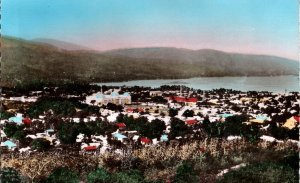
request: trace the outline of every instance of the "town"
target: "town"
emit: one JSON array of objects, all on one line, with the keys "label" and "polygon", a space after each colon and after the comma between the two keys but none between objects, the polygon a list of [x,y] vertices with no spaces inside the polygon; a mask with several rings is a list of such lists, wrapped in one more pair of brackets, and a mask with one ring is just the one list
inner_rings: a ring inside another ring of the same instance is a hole
[{"label": "town", "polygon": [[[208,91],[194,89],[183,86],[175,85],[171,86],[165,85],[158,88],[140,87],[115,87],[91,85],[81,85],[71,84],[58,87],[53,86],[29,89],[16,89],[4,88],[2,92],[1,121],[1,157],[2,167],[11,167],[27,180],[37,182],[45,180],[53,175],[53,171],[60,167],[73,167],[77,172],[78,179],[89,182],[122,182],[120,177],[122,173],[127,176],[128,182],[215,182],[230,178],[232,169],[244,168],[262,161],[290,162],[285,158],[294,158],[288,170],[292,181],[297,180],[298,168],[292,166],[298,162],[299,134],[299,92],[279,93],[250,91],[246,92],[220,88]],[[126,170],[137,170],[138,178],[130,175]],[[98,173],[103,176],[92,176]]]}]

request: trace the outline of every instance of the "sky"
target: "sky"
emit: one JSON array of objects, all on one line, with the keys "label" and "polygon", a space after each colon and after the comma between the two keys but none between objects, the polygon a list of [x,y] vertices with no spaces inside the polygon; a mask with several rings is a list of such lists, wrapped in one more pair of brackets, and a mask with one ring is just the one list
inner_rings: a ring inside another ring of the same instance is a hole
[{"label": "sky", "polygon": [[70,42],[98,50],[105,50],[134,47],[172,47],[185,48],[197,50],[207,48],[231,52],[274,55],[298,60],[298,0],[2,0],[2,35],[13,36],[29,40],[39,38],[50,38]]}]

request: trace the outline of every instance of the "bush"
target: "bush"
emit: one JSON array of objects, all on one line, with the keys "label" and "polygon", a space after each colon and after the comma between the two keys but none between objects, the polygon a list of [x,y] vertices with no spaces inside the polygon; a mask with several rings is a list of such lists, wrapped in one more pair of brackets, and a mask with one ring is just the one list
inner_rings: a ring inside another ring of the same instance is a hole
[{"label": "bush", "polygon": [[94,171],[89,173],[87,177],[87,182],[90,183],[106,183],[110,181],[110,176],[108,172],[103,168],[99,168]]},{"label": "bush", "polygon": [[132,170],[125,172],[121,172],[113,174],[112,181],[114,183],[140,183],[144,181],[144,178],[140,171],[136,170]]},{"label": "bush", "polygon": [[199,181],[199,176],[198,178],[197,173],[194,169],[193,165],[190,163],[185,161],[177,168],[176,173],[174,180],[175,183],[187,183],[185,182],[194,183],[198,183]]},{"label": "bush", "polygon": [[19,183],[21,182],[21,178],[19,172],[12,168],[8,168],[4,167],[6,168],[1,169],[1,183]]},{"label": "bush", "polygon": [[44,151],[49,149],[50,147],[50,142],[47,140],[43,138],[37,138],[39,139],[34,139],[31,145],[32,149],[35,149],[39,151]]},{"label": "bush", "polygon": [[241,169],[230,171],[231,172],[225,174],[222,179],[218,180],[219,183],[280,183],[289,183],[298,182],[297,177],[294,173],[292,168],[288,166],[281,165],[273,163],[261,163],[257,164],[249,165],[248,166],[240,168]]},{"label": "bush", "polygon": [[79,176],[73,171],[66,168],[58,168],[54,170],[46,180],[46,183],[79,183],[80,181]]}]

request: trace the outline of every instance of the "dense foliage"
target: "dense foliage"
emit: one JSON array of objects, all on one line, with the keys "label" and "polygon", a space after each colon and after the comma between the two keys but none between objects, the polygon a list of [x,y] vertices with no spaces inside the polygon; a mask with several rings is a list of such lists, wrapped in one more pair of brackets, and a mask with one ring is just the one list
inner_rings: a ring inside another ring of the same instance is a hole
[{"label": "dense foliage", "polygon": [[5,133],[7,137],[11,137],[16,139],[18,140],[23,137],[25,136],[23,135],[27,136],[23,133],[26,133],[22,130],[26,127],[23,125],[18,125],[14,123],[9,122],[4,125],[4,133]]},{"label": "dense foliage", "polygon": [[34,139],[31,144],[31,148],[35,150],[41,151],[45,151],[49,149],[50,147],[50,141],[47,140],[43,138],[36,138],[38,139]]},{"label": "dense foliage", "polygon": [[195,170],[192,164],[188,162],[185,161],[177,168],[176,173],[174,180],[174,183],[187,183],[185,182],[192,183],[197,183],[199,182],[199,178],[196,171]]},{"label": "dense foliage", "polygon": [[241,169],[231,171],[228,173],[226,173],[222,179],[217,182],[222,183],[239,183],[243,182],[248,183],[267,183],[265,182],[272,183],[294,183],[298,182],[298,178],[293,171],[293,169],[288,166],[272,163],[256,163],[258,164],[249,165],[245,167],[239,168]]},{"label": "dense foliage", "polygon": [[41,116],[44,112],[48,112],[51,111],[56,115],[70,116],[75,114],[76,113],[76,109],[81,109],[81,110],[94,113],[99,111],[99,107],[86,105],[87,104],[83,104],[76,100],[67,99],[59,97],[41,97],[36,102],[31,105],[27,112],[30,117],[34,117],[37,118],[40,114]]},{"label": "dense foliage", "polygon": [[79,183],[80,181],[79,177],[76,172],[73,171],[69,169],[65,168],[58,168],[54,170],[46,180],[45,182],[48,183]]},{"label": "dense foliage", "polygon": [[189,128],[188,127],[185,123],[185,122],[177,118],[172,118],[171,121],[171,127],[169,135],[170,139],[174,139],[175,137],[184,136],[189,132]]},{"label": "dense foliage", "polygon": [[105,183],[109,182],[110,178],[111,178],[109,173],[103,168],[97,168],[96,170],[89,173],[87,177],[87,182],[90,183]]},{"label": "dense foliage", "polygon": [[252,125],[248,125],[244,123],[243,122],[247,121],[248,117],[243,115],[239,115],[241,116],[231,116],[226,118],[225,122],[214,123],[210,123],[208,122],[204,123],[204,129],[209,136],[212,137],[219,137],[219,138],[231,136],[231,135],[236,136],[240,136],[244,137],[250,141],[251,142],[257,141],[260,135],[259,128],[260,127]]},{"label": "dense foliage", "polygon": [[19,172],[12,168],[8,168],[4,167],[6,168],[2,168],[0,172],[1,176],[0,177],[1,183],[19,183],[21,182],[21,178]]},{"label": "dense foliage", "polygon": [[63,123],[60,128],[57,134],[58,134],[58,139],[64,144],[72,144],[76,142],[77,135],[79,134],[79,129],[78,129],[76,124],[71,122],[69,123]]}]

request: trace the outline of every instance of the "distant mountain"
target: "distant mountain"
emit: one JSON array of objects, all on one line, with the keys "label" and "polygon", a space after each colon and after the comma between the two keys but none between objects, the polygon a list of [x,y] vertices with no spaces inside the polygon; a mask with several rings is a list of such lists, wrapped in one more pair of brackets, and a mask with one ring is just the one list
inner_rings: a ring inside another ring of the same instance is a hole
[{"label": "distant mountain", "polygon": [[90,48],[82,46],[76,44],[63,41],[61,41],[53,39],[38,38],[36,39],[30,40],[33,42],[45,44],[48,44],[56,47],[61,49],[68,50],[91,50]]},{"label": "distant mountain", "polygon": [[287,75],[298,75],[299,62],[279,57],[259,55],[252,55],[228,53],[214,50],[193,50],[173,48],[138,48],[114,50],[100,53],[92,51],[70,51],[47,44],[42,44],[30,41],[8,37],[2,37],[2,81],[17,83],[30,83],[40,81],[46,81],[59,82],[69,80],[75,81],[96,82],[122,81],[140,79],[171,79],[186,78],[204,76],[264,76]]}]

